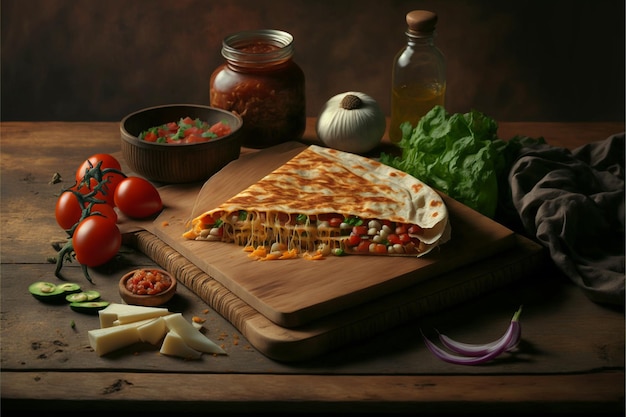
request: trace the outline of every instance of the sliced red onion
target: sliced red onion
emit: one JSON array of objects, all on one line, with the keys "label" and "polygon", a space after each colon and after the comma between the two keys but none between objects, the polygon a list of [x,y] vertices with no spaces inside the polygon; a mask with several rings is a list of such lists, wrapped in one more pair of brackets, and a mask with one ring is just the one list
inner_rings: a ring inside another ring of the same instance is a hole
[{"label": "sliced red onion", "polygon": [[455,364],[466,365],[479,365],[491,361],[516,345],[517,345],[521,337],[521,327],[518,319],[521,312],[521,306],[520,309],[515,313],[507,330],[503,336],[496,341],[482,345],[467,344],[457,342],[445,337],[447,342],[451,342],[455,350],[461,350],[462,351],[449,352],[439,347],[431,341],[422,333],[426,346],[435,356],[444,361]]},{"label": "sliced red onion", "polygon": [[[452,339],[450,337],[443,334],[439,334],[439,338],[442,344],[447,348],[455,352],[465,356],[482,356],[487,354],[494,350],[499,348],[503,341],[507,336],[506,332],[502,337],[495,341],[484,344],[473,344],[460,342]],[[509,351],[515,348],[518,344],[521,337],[521,326],[519,323],[519,317],[521,313],[522,307],[520,307],[513,317],[511,322],[518,322],[514,329],[516,333],[507,347],[505,351]]]}]

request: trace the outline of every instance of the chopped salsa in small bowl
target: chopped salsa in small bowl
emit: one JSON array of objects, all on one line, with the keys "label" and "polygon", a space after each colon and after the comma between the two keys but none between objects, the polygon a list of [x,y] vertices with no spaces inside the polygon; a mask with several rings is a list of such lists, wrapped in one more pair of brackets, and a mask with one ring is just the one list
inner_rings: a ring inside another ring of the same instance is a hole
[{"label": "chopped salsa in small bowl", "polygon": [[150,128],[140,133],[138,139],[150,142],[173,144],[182,144],[207,142],[222,137],[231,133],[231,127],[224,121],[220,121],[212,125],[198,118],[193,119],[189,116],[178,119],[180,120],[176,122],[174,121]]},{"label": "chopped salsa in small bowl", "polygon": [[148,306],[156,306],[164,304],[172,298],[176,291],[177,281],[172,275],[165,271],[158,269],[142,268],[130,272],[124,275],[120,281],[119,286],[119,292],[125,302],[129,304]]}]

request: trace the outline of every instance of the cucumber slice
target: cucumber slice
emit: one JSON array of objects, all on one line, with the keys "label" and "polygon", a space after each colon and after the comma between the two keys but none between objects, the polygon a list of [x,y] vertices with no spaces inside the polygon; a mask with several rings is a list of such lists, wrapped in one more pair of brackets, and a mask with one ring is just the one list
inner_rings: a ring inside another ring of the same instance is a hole
[{"label": "cucumber slice", "polygon": [[66,295],[82,291],[80,285],[73,283],[68,283],[56,284],[44,281],[38,281],[29,286],[29,292],[37,299],[43,302],[52,303],[60,303],[65,301]]},{"label": "cucumber slice", "polygon": [[103,301],[87,301],[83,302],[73,302],[69,305],[71,309],[77,312],[87,314],[98,314],[98,310],[99,311],[105,308],[109,305],[109,302]]},{"label": "cucumber slice", "polygon": [[66,295],[65,300],[71,303],[74,302],[79,302],[94,301],[100,298],[100,292],[93,290],[89,290],[82,292],[74,293]]},{"label": "cucumber slice", "polygon": [[80,293],[76,293],[70,294],[65,297],[66,301],[71,303],[78,302],[84,302],[88,301],[87,295],[83,292],[78,292]]},{"label": "cucumber slice", "polygon": [[62,284],[57,285],[57,288],[61,289],[67,294],[72,293],[76,293],[81,291],[81,286],[75,283],[64,283]]},{"label": "cucumber slice", "polygon": [[40,301],[45,302],[58,302],[63,300],[65,296],[65,292],[64,289],[58,287],[56,284],[48,282],[43,281],[39,281],[29,285],[28,289],[32,296]]},{"label": "cucumber slice", "polygon": [[90,301],[94,301],[100,298],[100,296],[101,296],[99,292],[95,290],[89,290],[84,292],[87,296],[87,300]]}]

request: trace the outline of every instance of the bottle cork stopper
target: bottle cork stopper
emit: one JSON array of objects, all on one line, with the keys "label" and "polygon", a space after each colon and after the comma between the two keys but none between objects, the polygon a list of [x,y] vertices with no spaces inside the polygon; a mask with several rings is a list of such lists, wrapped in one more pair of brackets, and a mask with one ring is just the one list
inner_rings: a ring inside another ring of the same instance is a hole
[{"label": "bottle cork stopper", "polygon": [[406,21],[408,26],[408,30],[411,35],[418,36],[429,36],[434,32],[438,17],[434,12],[423,10],[414,10],[406,14]]}]

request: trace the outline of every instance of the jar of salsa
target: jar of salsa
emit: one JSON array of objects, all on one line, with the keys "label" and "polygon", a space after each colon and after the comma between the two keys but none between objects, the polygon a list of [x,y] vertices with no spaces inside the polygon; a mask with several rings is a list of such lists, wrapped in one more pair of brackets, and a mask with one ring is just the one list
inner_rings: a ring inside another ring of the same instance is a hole
[{"label": "jar of salsa", "polygon": [[213,72],[210,79],[210,105],[238,113],[243,119],[243,145],[252,148],[265,148],[288,141],[301,139],[306,124],[305,99],[305,80],[303,71],[293,60],[293,36],[289,33],[277,30],[257,30],[236,33],[227,37],[223,40],[221,52],[226,61]]}]

